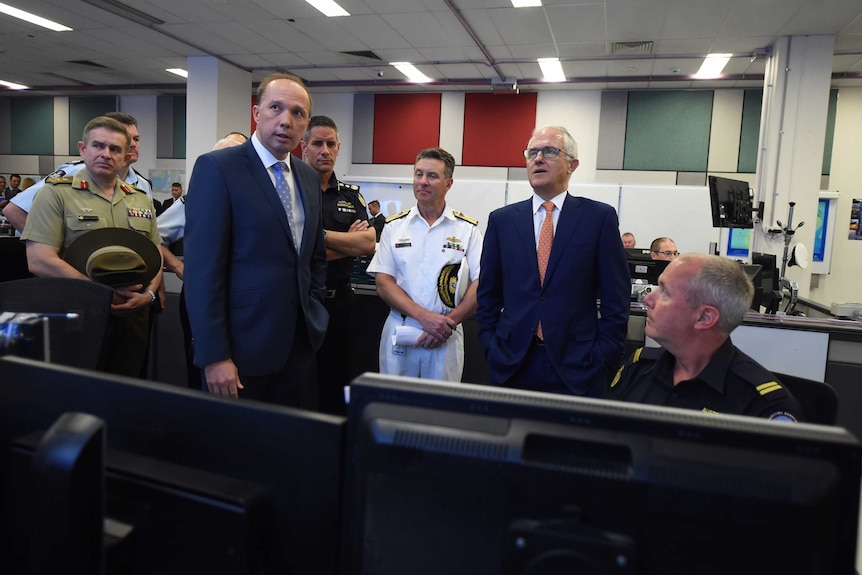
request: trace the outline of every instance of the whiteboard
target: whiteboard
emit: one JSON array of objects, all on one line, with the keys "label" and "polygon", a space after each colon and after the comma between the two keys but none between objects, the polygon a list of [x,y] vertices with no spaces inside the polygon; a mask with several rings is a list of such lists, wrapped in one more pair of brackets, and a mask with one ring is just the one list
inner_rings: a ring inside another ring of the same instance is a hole
[{"label": "whiteboard", "polygon": [[[672,238],[682,253],[707,253],[711,242],[720,242],[720,228],[713,228],[708,188],[704,186],[654,186],[572,182],[569,191],[572,195],[585,197],[613,206],[617,211],[620,223],[620,232],[633,232],[637,240],[638,247],[648,247],[654,238],[664,236]],[[473,180],[456,178],[447,195],[447,202],[452,208],[478,220],[481,231],[485,232],[490,212],[502,206],[530,198],[533,192],[527,180]],[[366,201],[377,199],[380,203],[382,213],[388,217],[415,206],[411,179],[356,177],[344,177],[347,182],[358,184]]]},{"label": "whiteboard", "polygon": [[621,189],[619,215],[621,232],[632,232],[637,240],[637,247],[648,248],[653,239],[664,236],[673,239],[681,253],[708,253],[710,242],[719,242],[720,228],[712,228],[712,222],[709,192],[707,186],[649,186],[623,185]]}]

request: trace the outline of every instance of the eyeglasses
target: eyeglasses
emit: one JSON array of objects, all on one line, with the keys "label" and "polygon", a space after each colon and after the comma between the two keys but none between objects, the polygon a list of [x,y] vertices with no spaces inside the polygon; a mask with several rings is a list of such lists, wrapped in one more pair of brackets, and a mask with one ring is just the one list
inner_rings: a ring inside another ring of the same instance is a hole
[{"label": "eyeglasses", "polygon": [[652,250],[653,252],[657,254],[661,254],[668,257],[676,257],[680,255],[680,251],[673,251],[667,250],[663,251],[657,250]]},{"label": "eyeglasses", "polygon": [[571,155],[557,147],[543,147],[541,148],[535,148],[525,149],[523,152],[525,159],[535,159],[540,151],[544,158],[557,158],[561,153],[568,157],[574,158]]}]

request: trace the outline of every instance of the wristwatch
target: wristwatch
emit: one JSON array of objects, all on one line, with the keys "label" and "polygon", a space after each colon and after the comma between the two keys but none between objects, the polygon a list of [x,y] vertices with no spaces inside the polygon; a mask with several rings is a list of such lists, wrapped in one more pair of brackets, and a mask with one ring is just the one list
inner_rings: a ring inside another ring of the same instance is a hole
[{"label": "wristwatch", "polygon": [[144,292],[148,294],[149,294],[151,298],[151,305],[154,304],[157,298],[156,294],[152,290],[148,289]]}]

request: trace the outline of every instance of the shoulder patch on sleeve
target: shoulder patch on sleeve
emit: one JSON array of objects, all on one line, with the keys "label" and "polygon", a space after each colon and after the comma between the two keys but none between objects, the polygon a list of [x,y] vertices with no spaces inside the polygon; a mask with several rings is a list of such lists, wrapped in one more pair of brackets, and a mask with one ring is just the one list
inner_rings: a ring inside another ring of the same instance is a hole
[{"label": "shoulder patch on sleeve", "polygon": [[356,189],[353,191],[355,191],[357,195],[359,201],[362,206],[365,207],[367,206],[366,202],[363,197],[359,190],[358,186],[353,186],[351,187]]},{"label": "shoulder patch on sleeve", "polygon": [[476,225],[478,225],[479,221],[466,215],[459,211],[453,211],[454,216],[457,218],[468,222],[475,226]]},{"label": "shoulder patch on sleeve", "polygon": [[[65,184],[67,185],[72,183],[73,179],[72,177],[59,176],[51,177],[52,175],[46,178],[45,182],[50,185]],[[66,174],[62,171],[57,171],[62,174]]]},{"label": "shoulder patch on sleeve", "polygon": [[399,213],[388,217],[385,221],[388,223],[395,220],[405,217],[409,214],[410,210],[409,209],[403,211]]}]

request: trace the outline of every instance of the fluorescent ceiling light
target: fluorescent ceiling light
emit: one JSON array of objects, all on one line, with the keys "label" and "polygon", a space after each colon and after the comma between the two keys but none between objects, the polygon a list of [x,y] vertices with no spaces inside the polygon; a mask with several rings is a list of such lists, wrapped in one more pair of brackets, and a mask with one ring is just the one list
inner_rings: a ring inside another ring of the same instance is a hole
[{"label": "fluorescent ceiling light", "polygon": [[188,78],[188,74],[187,70],[179,68],[168,68],[170,69],[166,69],[166,71],[176,75],[184,78]]},{"label": "fluorescent ceiling light", "polygon": [[730,59],[733,54],[709,54],[705,59],[700,68],[694,77],[700,79],[708,79],[720,77],[722,71]]},{"label": "fluorescent ceiling light", "polygon": [[328,17],[349,16],[349,13],[333,0],[307,0],[305,1]]},{"label": "fluorescent ceiling light", "polygon": [[5,86],[11,89],[16,90],[25,90],[30,88],[24,85],[6,81],[0,80],[0,86]]},{"label": "fluorescent ceiling light", "polygon": [[415,66],[408,62],[393,62],[389,64],[394,67],[407,77],[410,81],[418,83],[426,83],[431,81],[431,79],[418,70]]},{"label": "fluorescent ceiling light", "polygon": [[530,7],[538,7],[542,6],[541,0],[511,0],[513,7],[517,8]]},{"label": "fluorescent ceiling light", "polygon": [[0,3],[0,12],[43,27],[51,30],[60,32],[65,31],[72,31],[72,29],[63,25],[46,19],[24,11],[2,3]]},{"label": "fluorescent ceiling light", "polygon": [[566,78],[558,58],[539,58],[538,62],[541,68],[545,81],[550,82],[562,82],[566,80]]}]

